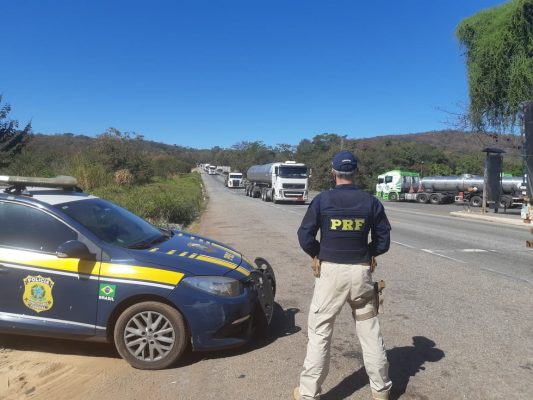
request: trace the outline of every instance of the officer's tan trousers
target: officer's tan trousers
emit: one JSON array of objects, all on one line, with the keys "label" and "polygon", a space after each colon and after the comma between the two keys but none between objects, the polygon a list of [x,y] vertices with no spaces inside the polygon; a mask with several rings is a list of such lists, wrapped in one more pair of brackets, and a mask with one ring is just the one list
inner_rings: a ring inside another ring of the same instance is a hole
[{"label": "officer's tan trousers", "polygon": [[[302,372],[300,378],[300,399],[319,399],[322,385],[329,371],[330,347],[335,319],[346,302],[350,303],[355,322],[355,315],[363,315],[373,310],[373,283],[369,266],[362,264],[338,264],[327,262],[322,262],[320,278],[316,278],[314,292],[309,312],[308,327],[308,340],[307,352]],[[373,317],[362,321],[356,321],[356,330],[362,349],[365,368],[370,380],[370,385],[374,396],[386,395],[392,385],[388,375],[388,363],[378,318]]]}]

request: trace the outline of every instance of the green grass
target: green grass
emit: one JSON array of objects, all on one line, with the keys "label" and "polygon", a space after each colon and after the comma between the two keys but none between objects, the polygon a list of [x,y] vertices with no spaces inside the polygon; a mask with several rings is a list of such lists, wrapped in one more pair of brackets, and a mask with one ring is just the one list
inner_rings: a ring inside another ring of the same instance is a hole
[{"label": "green grass", "polygon": [[143,185],[125,186],[111,185],[94,189],[90,193],[111,201],[148,220],[155,225],[162,226],[170,224],[177,224],[188,225],[198,217],[204,205],[200,175],[195,173],[177,175],[171,178],[156,178],[153,183]]}]

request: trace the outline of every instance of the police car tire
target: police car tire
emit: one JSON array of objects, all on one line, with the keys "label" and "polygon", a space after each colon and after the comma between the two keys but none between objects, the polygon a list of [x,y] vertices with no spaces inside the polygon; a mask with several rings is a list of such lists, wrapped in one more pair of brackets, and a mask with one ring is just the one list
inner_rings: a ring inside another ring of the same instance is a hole
[{"label": "police car tire", "polygon": [[[164,369],[175,363],[183,353],[188,343],[188,335],[183,318],[180,312],[174,308],[166,304],[154,301],[148,301],[135,304],[124,310],[117,320],[114,331],[114,342],[117,350],[123,359],[124,359],[134,368],[146,370],[155,370]],[[164,358],[154,361],[143,361],[138,359],[128,351],[124,338],[124,331],[131,318],[138,314],[147,311],[152,311],[163,315],[171,324],[175,334],[175,340],[172,349],[166,354]]]}]

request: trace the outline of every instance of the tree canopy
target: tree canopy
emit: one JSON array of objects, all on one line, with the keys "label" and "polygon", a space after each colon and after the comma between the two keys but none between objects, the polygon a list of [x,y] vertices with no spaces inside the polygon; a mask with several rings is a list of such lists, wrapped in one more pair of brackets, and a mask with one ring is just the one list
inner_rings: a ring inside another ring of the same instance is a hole
[{"label": "tree canopy", "polygon": [[20,152],[31,132],[31,125],[29,122],[23,130],[18,130],[18,121],[7,119],[12,107],[8,104],[2,105],[2,97],[0,94],[0,168],[7,167],[13,160],[14,155]]},{"label": "tree canopy", "polygon": [[502,131],[512,129],[517,124],[520,102],[533,99],[533,0],[512,0],[504,5],[485,10],[463,20],[457,27],[456,34],[465,51],[468,74],[470,102],[468,119],[474,128],[480,130],[496,129]]}]

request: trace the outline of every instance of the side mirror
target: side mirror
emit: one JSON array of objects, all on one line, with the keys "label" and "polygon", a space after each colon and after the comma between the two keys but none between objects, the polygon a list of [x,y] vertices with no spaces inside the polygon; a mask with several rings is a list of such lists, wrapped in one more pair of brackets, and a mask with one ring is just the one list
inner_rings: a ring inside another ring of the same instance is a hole
[{"label": "side mirror", "polygon": [[62,258],[75,258],[89,260],[95,259],[95,255],[90,252],[87,246],[83,243],[77,240],[70,240],[60,245],[57,249],[56,253],[57,257]]}]

